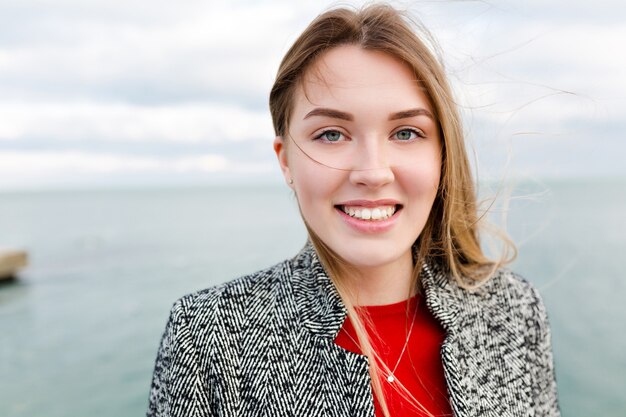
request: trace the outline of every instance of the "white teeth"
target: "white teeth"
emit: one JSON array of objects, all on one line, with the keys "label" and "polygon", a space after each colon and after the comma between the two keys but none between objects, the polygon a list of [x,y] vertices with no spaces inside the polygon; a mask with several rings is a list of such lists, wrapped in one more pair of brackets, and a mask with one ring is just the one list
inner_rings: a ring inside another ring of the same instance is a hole
[{"label": "white teeth", "polygon": [[342,206],[342,210],[347,214],[352,217],[358,218],[358,219],[375,221],[378,220],[384,220],[390,217],[394,214],[396,210],[395,206],[384,206],[372,208],[367,208]]}]

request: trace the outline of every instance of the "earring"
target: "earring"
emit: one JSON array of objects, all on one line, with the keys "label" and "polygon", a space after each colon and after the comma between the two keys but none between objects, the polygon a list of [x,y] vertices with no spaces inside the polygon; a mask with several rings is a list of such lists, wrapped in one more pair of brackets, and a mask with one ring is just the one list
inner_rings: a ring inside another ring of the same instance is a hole
[{"label": "earring", "polygon": [[290,177],[289,183],[291,186],[294,182],[292,178],[291,179]]}]

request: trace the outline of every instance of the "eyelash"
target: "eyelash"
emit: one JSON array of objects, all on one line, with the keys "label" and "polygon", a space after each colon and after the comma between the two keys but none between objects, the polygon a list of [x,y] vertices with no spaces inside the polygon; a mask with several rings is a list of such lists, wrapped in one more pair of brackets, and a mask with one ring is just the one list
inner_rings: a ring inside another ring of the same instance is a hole
[{"label": "eyelash", "polygon": [[[338,133],[343,136],[345,136],[345,134],[340,131],[336,129],[328,129],[324,130],[313,138],[316,140],[319,140],[323,138],[323,136],[327,134],[327,133],[334,132]],[[329,142],[336,142],[338,141],[334,141],[326,140]]]},{"label": "eyelash", "polygon": [[426,136],[423,131],[413,128],[403,128],[399,130],[398,130],[395,132],[394,132],[393,136],[396,136],[398,133],[408,131],[414,134],[415,134],[416,137],[422,139],[426,138]]},{"label": "eyelash", "polygon": [[[393,136],[396,136],[398,133],[408,131],[414,134],[418,138],[423,139],[427,137],[424,132],[418,129],[412,128],[403,128],[393,133]],[[331,132],[335,132],[345,137],[345,134],[340,131],[336,129],[328,129],[324,130],[314,137],[315,140],[319,140],[323,138],[323,136]],[[328,140],[328,142],[338,142],[336,141],[332,141]],[[406,141],[408,140],[403,140]]]}]

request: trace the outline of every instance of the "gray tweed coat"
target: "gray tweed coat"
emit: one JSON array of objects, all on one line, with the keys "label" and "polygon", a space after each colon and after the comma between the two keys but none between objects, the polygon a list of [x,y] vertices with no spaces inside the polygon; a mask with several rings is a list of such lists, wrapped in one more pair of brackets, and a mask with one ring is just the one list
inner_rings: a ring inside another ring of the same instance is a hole
[{"label": "gray tweed coat", "polygon": [[[373,417],[374,411],[367,357],[344,350],[333,342],[347,314],[334,286],[325,273],[311,245],[307,245],[296,257],[257,273],[183,297],[174,304],[157,354],[147,416],[330,416]],[[549,328],[545,308],[537,291],[526,281],[506,270],[501,271],[476,293],[463,290],[445,275],[432,268],[425,268],[423,283],[427,305],[447,332],[441,353],[450,399],[455,416],[559,416]]]}]

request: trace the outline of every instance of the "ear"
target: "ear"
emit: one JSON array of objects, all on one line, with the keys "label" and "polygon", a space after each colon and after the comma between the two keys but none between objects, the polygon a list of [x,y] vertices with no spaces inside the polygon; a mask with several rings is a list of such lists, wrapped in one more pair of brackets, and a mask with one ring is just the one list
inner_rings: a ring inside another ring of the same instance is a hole
[{"label": "ear", "polygon": [[282,172],[284,177],[285,181],[289,187],[293,189],[293,184],[292,177],[290,169],[288,165],[287,155],[287,151],[285,146],[284,139],[280,136],[276,136],[276,137],[273,143],[274,153],[275,151]]}]

